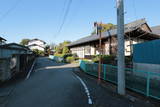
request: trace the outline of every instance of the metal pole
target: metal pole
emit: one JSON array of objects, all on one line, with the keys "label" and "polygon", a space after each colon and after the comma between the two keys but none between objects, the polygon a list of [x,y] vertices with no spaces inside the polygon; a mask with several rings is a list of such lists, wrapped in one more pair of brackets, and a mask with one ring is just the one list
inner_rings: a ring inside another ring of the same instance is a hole
[{"label": "metal pole", "polygon": [[118,93],[121,95],[125,95],[125,68],[124,70],[125,66],[125,62],[124,57],[125,59],[124,50],[124,13],[123,0],[117,0],[117,28],[118,44]]}]

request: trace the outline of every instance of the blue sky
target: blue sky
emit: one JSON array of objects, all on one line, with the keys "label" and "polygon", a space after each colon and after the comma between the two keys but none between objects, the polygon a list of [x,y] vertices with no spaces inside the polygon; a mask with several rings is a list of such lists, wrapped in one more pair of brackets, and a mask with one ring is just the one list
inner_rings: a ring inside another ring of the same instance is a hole
[{"label": "blue sky", "polygon": [[[58,30],[62,21],[64,13],[64,8],[66,8],[65,1],[69,0],[17,0],[4,0],[0,0],[0,35],[8,40],[8,42],[15,42],[19,43],[23,38],[38,38],[43,40],[47,42],[48,44],[53,43],[57,43],[62,42],[65,40],[69,40],[73,41],[77,39],[88,35],[92,32],[93,28],[93,23],[96,21],[101,21],[104,23],[111,23],[116,24],[116,0],[72,0],[72,2],[68,16],[61,32],[58,36],[57,34]],[[159,3],[160,5],[160,0],[124,0],[125,4],[125,23],[133,21],[137,19],[145,18],[150,26],[160,25],[160,13],[159,15],[160,8]]]}]

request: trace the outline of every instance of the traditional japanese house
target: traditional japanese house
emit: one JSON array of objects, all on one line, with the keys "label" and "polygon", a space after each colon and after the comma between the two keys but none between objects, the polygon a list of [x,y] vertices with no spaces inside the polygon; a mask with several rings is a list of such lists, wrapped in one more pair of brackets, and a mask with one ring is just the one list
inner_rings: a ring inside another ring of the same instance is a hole
[{"label": "traditional japanese house", "polygon": [[[160,38],[160,35],[156,34],[153,33],[151,29],[147,23],[145,19],[141,19],[133,22],[129,23],[125,25],[125,36],[125,56],[131,56],[133,52],[132,45],[134,44],[141,43],[147,41],[158,39]],[[88,36],[77,40],[73,42],[69,45],[68,46],[71,51],[73,54],[77,54],[79,58],[89,58],[93,56],[94,55],[98,55],[99,53],[99,35],[95,34]],[[103,54],[108,55],[116,55],[117,53],[117,44],[118,46],[117,39],[117,29],[113,29],[111,30],[107,30],[109,31],[102,32],[102,46]]]}]

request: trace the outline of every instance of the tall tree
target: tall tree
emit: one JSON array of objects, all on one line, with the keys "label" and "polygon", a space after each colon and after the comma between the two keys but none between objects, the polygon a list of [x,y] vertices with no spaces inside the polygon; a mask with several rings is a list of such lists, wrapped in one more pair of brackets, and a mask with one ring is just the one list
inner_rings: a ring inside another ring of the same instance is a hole
[{"label": "tall tree", "polygon": [[67,45],[71,43],[70,41],[65,41],[61,43],[58,44],[60,45],[56,46],[56,53],[61,54],[69,53],[69,49],[68,49]]},{"label": "tall tree", "polygon": [[28,45],[28,42],[31,40],[29,39],[22,39],[20,43],[20,44],[26,46],[24,45]]}]

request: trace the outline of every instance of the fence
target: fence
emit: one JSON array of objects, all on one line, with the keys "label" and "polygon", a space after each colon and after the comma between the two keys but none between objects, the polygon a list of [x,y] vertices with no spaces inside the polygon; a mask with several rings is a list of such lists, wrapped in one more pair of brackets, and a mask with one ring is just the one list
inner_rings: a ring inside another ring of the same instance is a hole
[{"label": "fence", "polygon": [[[145,95],[149,97],[155,98],[159,100],[160,100],[160,74],[158,73],[148,72],[142,71],[138,71],[128,68],[125,69],[126,81],[126,88],[131,89],[131,90]],[[117,66],[108,65],[106,64],[102,64],[101,79],[111,82],[117,85]],[[98,75],[98,65],[97,63],[93,63],[84,61],[80,61],[80,67],[84,72],[97,77]]]}]

